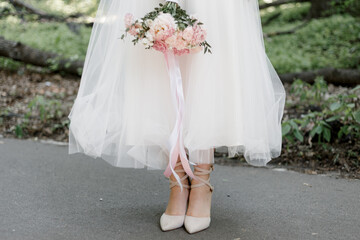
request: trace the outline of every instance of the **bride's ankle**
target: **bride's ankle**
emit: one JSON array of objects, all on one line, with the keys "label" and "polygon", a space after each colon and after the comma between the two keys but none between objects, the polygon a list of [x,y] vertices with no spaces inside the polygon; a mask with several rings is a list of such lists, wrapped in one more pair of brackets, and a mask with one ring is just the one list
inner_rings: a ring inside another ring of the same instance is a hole
[{"label": "bride's ankle", "polygon": [[181,191],[181,187],[176,179],[172,174],[170,177],[170,194],[168,204],[165,213],[168,215],[184,215],[186,212],[186,207],[187,207],[190,185],[190,184],[188,176],[184,173],[180,172],[181,173],[177,173],[181,180],[181,183],[183,187],[183,191]]},{"label": "bride's ankle", "polygon": [[197,177],[191,180],[191,187],[189,199],[189,207],[187,211],[187,216],[200,217],[210,217],[211,206],[211,202],[213,187],[210,183],[210,174],[213,169],[213,165],[205,164],[207,165],[199,165],[195,166],[194,175]]},{"label": "bride's ankle", "polygon": [[214,168],[213,164],[199,164],[201,165],[196,165],[194,168],[194,174],[196,177],[192,179],[191,180],[191,188],[198,188],[198,187],[202,188],[206,188],[210,191],[212,192],[213,191],[213,187],[210,183],[210,175]]}]

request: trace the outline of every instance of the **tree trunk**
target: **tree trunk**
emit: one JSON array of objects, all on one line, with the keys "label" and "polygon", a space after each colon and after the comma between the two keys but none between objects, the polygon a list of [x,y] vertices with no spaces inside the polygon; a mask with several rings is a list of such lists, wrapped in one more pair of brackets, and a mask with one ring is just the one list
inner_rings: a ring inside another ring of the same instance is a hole
[{"label": "tree trunk", "polygon": [[311,0],[311,5],[310,14],[311,18],[317,18],[325,16],[330,14],[329,13],[328,10],[330,10],[331,6],[330,2],[332,1],[326,0]]},{"label": "tree trunk", "polygon": [[34,49],[21,43],[7,40],[0,36],[0,56],[6,57],[18,61],[42,67],[52,67],[56,64],[56,71],[63,71],[71,74],[80,76],[80,73],[83,66],[84,62],[79,60],[75,61],[70,60],[64,58],[57,54],[53,53],[46,52]]}]

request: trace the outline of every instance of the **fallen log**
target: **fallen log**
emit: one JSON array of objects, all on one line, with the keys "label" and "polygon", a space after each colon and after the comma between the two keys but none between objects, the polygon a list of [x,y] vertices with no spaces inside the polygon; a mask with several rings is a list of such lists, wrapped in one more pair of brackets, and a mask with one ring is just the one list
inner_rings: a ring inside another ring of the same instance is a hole
[{"label": "fallen log", "polygon": [[281,6],[282,5],[291,3],[295,3],[310,2],[310,0],[278,0],[273,2],[262,4],[258,7],[261,9],[265,9],[265,8]]},{"label": "fallen log", "polygon": [[0,36],[0,56],[10,58],[14,60],[33,65],[42,67],[46,67],[50,68],[55,66],[55,71],[62,71],[71,74],[81,76],[81,70],[85,62],[78,60],[74,61],[69,59],[64,58],[58,54],[54,53],[47,52],[32,48],[19,42],[11,41],[7,40]]},{"label": "fallen log", "polygon": [[[80,76],[84,63],[83,61],[79,60],[74,61],[69,59],[64,58],[57,54],[43,51],[32,48],[21,43],[7,40],[0,36],[0,56],[10,58],[14,60],[33,65],[43,67],[50,67],[54,66],[54,61],[56,64],[54,71],[62,71],[74,75]],[[301,79],[306,82],[313,83],[316,77],[323,76],[325,81],[334,85],[353,86],[360,84],[360,70],[354,69],[338,69],[330,67],[317,70],[293,73],[280,74],[280,78],[283,83],[291,83],[296,79]]]},{"label": "fallen log", "polygon": [[306,19],[304,22],[297,26],[292,29],[284,31],[275,32],[269,33],[264,33],[264,37],[267,38],[283,35],[286,35],[296,33],[296,31],[297,31],[302,28],[309,24],[311,20],[310,19]]},{"label": "fallen log", "polygon": [[268,18],[263,24],[263,26],[267,26],[268,25],[272,22],[278,18],[282,15],[282,12],[279,12],[275,14]]},{"label": "fallen log", "polygon": [[93,26],[93,22],[86,23],[74,22],[69,22],[69,19],[83,17],[83,15],[81,14],[75,14],[65,17],[57,15],[47,13],[44,11],[38,9],[31,5],[20,0],[9,0],[10,3],[16,8],[20,8],[25,9],[28,13],[37,15],[40,19],[44,19],[50,21],[63,22],[67,22],[67,23],[72,25],[72,26],[76,24],[82,24],[86,26],[87,27],[91,27]]},{"label": "fallen log", "polygon": [[36,8],[31,5],[20,0],[9,0],[10,3],[15,7],[22,8],[26,10],[28,12],[37,15],[42,18],[45,19],[61,21],[65,20],[64,19],[64,18],[60,16],[49,14],[43,11]]},{"label": "fallen log", "polygon": [[281,81],[284,83],[292,83],[296,79],[300,79],[311,84],[314,83],[315,78],[322,75],[327,83],[331,83],[335,85],[350,86],[355,86],[360,84],[360,70],[356,69],[338,69],[329,67],[327,68],[310,71],[282,74],[280,76]]}]

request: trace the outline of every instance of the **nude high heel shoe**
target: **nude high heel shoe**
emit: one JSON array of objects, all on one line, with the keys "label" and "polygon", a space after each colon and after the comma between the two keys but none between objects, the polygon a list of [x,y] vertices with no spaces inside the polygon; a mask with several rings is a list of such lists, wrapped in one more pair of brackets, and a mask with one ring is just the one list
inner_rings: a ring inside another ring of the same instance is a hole
[{"label": "nude high heel shoe", "polygon": [[[160,224],[162,231],[168,231],[176,229],[182,227],[184,224],[185,214],[183,215],[168,215],[164,212],[161,217],[160,220]],[[180,186],[178,182],[177,181],[173,181],[169,178],[170,185],[169,187],[170,189],[176,186]],[[174,171],[177,173],[182,173],[186,172],[182,169],[178,169]],[[188,177],[187,173],[180,179],[182,183],[182,181],[188,178]],[[190,187],[189,185],[183,184],[182,185],[184,188],[189,189]],[[181,165],[181,162],[179,162],[174,166],[176,167]]]},{"label": "nude high heel shoe", "polygon": [[[186,215],[185,218],[184,223],[186,231],[191,234],[204,230],[210,226],[211,218],[209,217],[195,217]],[[191,185],[191,189],[205,185],[209,187],[211,192],[213,192],[214,188],[210,183],[210,176],[209,174],[209,178],[207,180],[201,179],[203,178],[199,178],[197,179],[203,183],[201,183],[193,185]],[[202,175],[206,175],[211,173],[214,169],[212,165],[209,170],[204,169],[197,167],[195,167],[194,175],[198,176]]]}]

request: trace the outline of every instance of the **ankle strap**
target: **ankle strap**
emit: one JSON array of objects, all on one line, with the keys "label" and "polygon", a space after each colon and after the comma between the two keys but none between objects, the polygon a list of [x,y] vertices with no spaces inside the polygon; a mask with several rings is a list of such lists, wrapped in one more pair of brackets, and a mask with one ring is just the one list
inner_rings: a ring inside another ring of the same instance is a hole
[{"label": "ankle strap", "polygon": [[[169,178],[170,185],[169,187],[170,189],[176,186],[180,186],[178,182],[177,181],[173,181]],[[175,169],[174,171],[177,173],[182,173],[186,171],[183,169]],[[182,181],[188,178],[189,177],[186,173],[181,179],[180,177],[180,181]],[[183,187],[189,189],[190,187],[189,185],[183,184],[182,185]],[[178,162],[175,166],[175,168],[183,164],[180,162]]]},{"label": "ankle strap", "polygon": [[[169,187],[170,189],[176,186],[180,186],[178,182],[176,181],[172,181],[170,178],[169,180],[170,184]],[[188,178],[188,175],[187,174],[183,176],[180,180],[181,181],[182,181]],[[182,184],[183,187],[189,189],[190,187],[190,186],[186,184]]]},{"label": "ankle strap", "polygon": [[194,175],[200,176],[201,175],[205,175],[210,174],[214,169],[212,164],[209,170],[208,170],[198,167],[194,166]]},{"label": "ankle strap", "polygon": [[[186,171],[182,168],[180,169],[175,169],[173,170],[177,173],[181,173]],[[175,168],[182,165],[182,164],[183,163],[179,162],[175,165],[174,169]]]},{"label": "ankle strap", "polygon": [[[195,176],[199,176],[206,175],[211,173],[214,169],[213,165],[212,164],[209,170],[208,170],[198,167],[194,166],[194,174]],[[198,180],[202,183],[191,185],[191,189],[192,188],[200,187],[205,185],[209,186],[211,193],[214,189],[214,188],[210,183],[210,174],[207,180],[200,178],[195,179]]]}]

